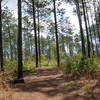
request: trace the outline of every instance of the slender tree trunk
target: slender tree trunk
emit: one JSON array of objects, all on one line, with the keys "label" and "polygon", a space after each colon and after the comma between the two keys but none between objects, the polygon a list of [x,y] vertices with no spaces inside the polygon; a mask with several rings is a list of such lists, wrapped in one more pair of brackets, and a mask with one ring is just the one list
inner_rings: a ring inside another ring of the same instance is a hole
[{"label": "slender tree trunk", "polygon": [[38,47],[39,51],[38,49],[39,53],[39,62],[41,66],[41,55],[40,42],[40,17],[39,13],[40,9],[38,7]]},{"label": "slender tree trunk", "polygon": [[27,44],[28,42],[27,47],[28,45],[28,52],[27,50],[28,54],[27,52],[29,58],[30,54],[30,38],[28,34],[28,39]]},{"label": "slender tree trunk", "polygon": [[[99,55],[97,44],[96,37],[96,32],[94,24],[93,17],[90,5],[89,4],[90,11],[90,15],[92,23],[93,32],[95,41],[96,49],[96,54]],[[88,5],[89,3],[89,1],[87,0]]]},{"label": "slender tree trunk", "polygon": [[64,38],[64,35],[62,33],[61,38],[62,50],[65,54],[66,51],[65,50]]},{"label": "slender tree trunk", "polygon": [[82,1],[82,5],[84,17],[85,24],[87,37],[87,41],[88,51],[88,56],[90,59],[90,50],[91,52],[90,47],[90,43],[88,30],[87,22],[85,9],[84,2],[84,0],[80,0]]},{"label": "slender tree trunk", "polygon": [[99,26],[97,22],[96,9],[95,0],[93,0],[94,11],[95,13],[96,25],[97,32],[99,40],[99,46],[100,44],[100,37]]},{"label": "slender tree trunk", "polygon": [[13,59],[17,60],[18,56],[17,58],[18,53],[17,55],[16,43],[16,40],[14,40],[14,47],[15,45],[14,50],[14,56],[15,58]]},{"label": "slender tree trunk", "polygon": [[10,27],[8,22],[8,18],[7,20],[8,29],[9,37],[10,42],[9,40],[10,46],[10,53],[11,57],[10,55],[11,62],[13,60],[13,56],[12,47],[13,49],[11,42],[11,36]]},{"label": "slender tree trunk", "polygon": [[21,0],[18,0],[18,79],[24,78],[23,77],[23,70],[22,67],[23,69],[22,58],[22,19],[21,6]]},{"label": "slender tree trunk", "polygon": [[54,15],[55,25],[55,29],[56,41],[57,54],[57,66],[60,67],[60,62],[59,49],[58,37],[58,33],[57,22],[56,9],[55,0],[53,0],[54,10]]},{"label": "slender tree trunk", "polygon": [[[31,55],[32,53],[32,48],[33,50],[32,46],[32,42],[31,42],[30,47],[31,45]],[[31,36],[30,41],[33,41],[32,40],[32,38]]]},{"label": "slender tree trunk", "polygon": [[76,3],[77,14],[79,22],[80,29],[81,37],[82,50],[82,55],[85,56],[86,56],[85,44],[83,31],[82,25],[82,21],[80,11],[79,1],[77,0],[76,0],[75,4]]},{"label": "slender tree trunk", "polygon": [[4,71],[3,62],[3,53],[2,40],[2,9],[1,4],[2,0],[0,0],[0,61],[1,67],[1,71]]},{"label": "slender tree trunk", "polygon": [[94,56],[94,48],[92,35],[90,24],[90,22],[88,12],[86,1],[84,0],[84,2],[86,14],[87,21],[88,25],[89,33],[90,33],[91,45],[92,49],[91,49]]},{"label": "slender tree trunk", "polygon": [[47,37],[49,49],[48,50],[48,64],[51,59],[51,46],[50,41],[50,37],[49,36]]},{"label": "slender tree trunk", "polygon": [[35,5],[34,0],[32,0],[33,13],[33,18],[34,28],[35,40],[35,46],[36,58],[36,67],[38,67],[38,53],[37,42],[37,38],[36,27],[36,23],[35,10]]}]

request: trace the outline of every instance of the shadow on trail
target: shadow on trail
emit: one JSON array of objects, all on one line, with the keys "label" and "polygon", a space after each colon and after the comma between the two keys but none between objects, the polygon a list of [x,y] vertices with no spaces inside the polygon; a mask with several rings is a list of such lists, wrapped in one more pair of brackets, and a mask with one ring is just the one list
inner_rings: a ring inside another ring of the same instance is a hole
[{"label": "shadow on trail", "polygon": [[16,87],[17,88],[24,92],[39,92],[44,93],[50,96],[53,96],[57,94],[58,93],[63,92],[62,90],[58,89],[58,86],[63,83],[67,82],[67,79],[61,74],[57,71],[57,68],[53,67],[48,68],[46,67],[42,67],[44,68],[40,68],[40,70],[33,72],[27,73],[27,76],[25,73],[25,79],[24,77],[25,81],[25,84],[17,84]]},{"label": "shadow on trail", "polygon": [[[51,67],[43,67],[41,68],[40,69],[40,70],[34,72],[26,73],[25,74],[25,78],[24,76],[25,82],[24,84],[18,84],[15,86],[16,91],[21,92],[19,91],[24,92],[31,92],[29,93],[37,92],[42,93],[50,97],[53,97],[59,95],[64,95],[69,94],[74,91],[76,91],[80,89],[81,89],[83,84],[79,83],[78,85],[76,81],[78,80],[71,81],[69,80],[57,71],[57,68]],[[62,100],[74,100],[74,97],[81,98],[85,98],[83,99],[81,100],[86,100],[88,99],[84,97],[80,97],[77,95],[73,95],[73,96],[71,95],[70,97],[70,94],[68,98],[68,96],[64,96]],[[63,85],[67,83],[68,83],[67,85]]]},{"label": "shadow on trail", "polygon": [[26,92],[39,92],[44,93],[50,96],[53,96],[60,92],[61,92],[63,91],[56,88],[60,85],[59,84],[63,83],[67,81],[65,77],[57,71],[57,68],[51,67],[53,68],[49,67],[51,68],[43,68],[37,71],[29,73],[27,73],[27,77],[25,73],[25,79],[24,77],[25,81],[25,84],[18,84],[17,83],[16,88],[19,88],[21,91]]},{"label": "shadow on trail", "polygon": [[54,75],[58,74],[57,68],[55,67],[51,67],[49,68],[45,67],[41,68],[41,66],[39,69],[35,71],[26,72],[25,71],[24,76],[29,76],[33,75],[38,76],[45,76]]}]

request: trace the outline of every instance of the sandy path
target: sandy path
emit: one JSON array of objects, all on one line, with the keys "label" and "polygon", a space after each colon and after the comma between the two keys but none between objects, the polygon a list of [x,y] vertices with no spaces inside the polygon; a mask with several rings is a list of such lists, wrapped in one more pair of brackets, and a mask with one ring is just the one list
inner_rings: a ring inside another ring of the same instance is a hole
[{"label": "sandy path", "polygon": [[[25,83],[23,84],[18,84],[14,86],[13,91],[9,92],[0,93],[0,97],[5,94],[6,99],[2,99],[2,97],[0,100],[100,100],[100,85],[98,80],[91,80],[87,81],[85,78],[77,79],[79,80],[72,80],[68,81],[68,79],[58,72],[56,68],[54,67],[41,67],[38,71],[32,72],[26,72],[24,76]],[[7,95],[8,93],[8,97]],[[9,98],[11,99],[8,99]]]}]

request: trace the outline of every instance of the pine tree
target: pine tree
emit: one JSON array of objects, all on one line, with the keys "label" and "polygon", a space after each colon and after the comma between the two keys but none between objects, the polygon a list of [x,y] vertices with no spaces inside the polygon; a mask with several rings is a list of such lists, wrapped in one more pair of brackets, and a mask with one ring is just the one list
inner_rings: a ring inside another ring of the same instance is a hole
[{"label": "pine tree", "polygon": [[32,4],[33,12],[33,18],[34,28],[35,40],[35,46],[36,58],[36,67],[38,67],[38,52],[37,41],[37,37],[36,26],[36,22],[35,9],[35,4],[34,0],[32,0]]},{"label": "pine tree", "polygon": [[60,66],[60,62],[59,49],[58,37],[58,33],[57,22],[56,9],[56,5],[55,0],[53,0],[54,11],[54,15],[55,25],[55,29],[56,41],[56,47],[57,51],[56,49],[57,53],[57,66],[59,67]]},{"label": "pine tree", "polygon": [[3,54],[2,41],[2,15],[1,17],[2,13],[2,7],[1,6],[2,0],[0,0],[0,59],[1,67],[1,71],[4,71],[3,62]]},{"label": "pine tree", "polygon": [[23,69],[22,56],[22,19],[21,6],[21,0],[18,0],[18,79],[24,78],[23,77]]},{"label": "pine tree", "polygon": [[88,53],[88,57],[90,57],[90,42],[88,29],[87,22],[86,13],[85,9],[84,0],[80,0],[82,1],[82,5],[84,18],[86,31],[87,37],[87,43]]},{"label": "pine tree", "polygon": [[85,44],[83,31],[82,25],[82,21],[80,9],[79,0],[75,0],[76,7],[78,19],[79,20],[79,24],[80,28],[81,38],[82,50],[82,55],[85,56],[86,56]]}]

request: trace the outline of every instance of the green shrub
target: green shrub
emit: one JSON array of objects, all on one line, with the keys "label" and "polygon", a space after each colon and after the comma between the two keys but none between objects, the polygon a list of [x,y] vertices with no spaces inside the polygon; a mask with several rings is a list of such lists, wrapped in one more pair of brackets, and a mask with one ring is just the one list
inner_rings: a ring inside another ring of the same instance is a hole
[{"label": "green shrub", "polygon": [[[4,63],[5,70],[9,71],[7,70],[12,71],[13,71],[17,70],[18,66],[18,61],[16,60],[11,61],[9,60],[5,60]],[[28,61],[30,60],[26,61],[23,61],[23,70],[35,70],[35,65],[34,61],[30,61],[32,60]]]},{"label": "green shrub", "polygon": [[74,75],[79,74],[77,75],[82,74],[89,72],[89,71],[94,72],[96,72],[98,67],[98,63],[96,59],[98,59],[93,57],[89,58],[83,57],[80,55],[74,55],[73,57],[69,57],[66,62],[67,62],[66,65],[65,70],[65,74],[69,74]]},{"label": "green shrub", "polygon": [[24,61],[23,66],[23,70],[35,70],[36,66],[35,68],[35,63],[32,61]]},{"label": "green shrub", "polygon": [[45,61],[47,60],[44,61],[42,60],[41,66],[56,66],[57,65],[57,61],[55,60]]},{"label": "green shrub", "polygon": [[5,70],[10,70],[11,71],[16,70],[18,65],[16,60],[11,61],[9,60],[5,60],[4,62],[4,66]]},{"label": "green shrub", "polygon": [[48,61],[42,61],[41,66],[48,66]]}]

